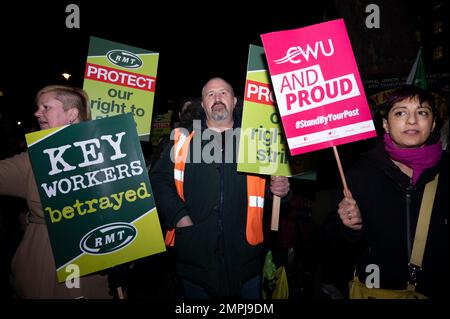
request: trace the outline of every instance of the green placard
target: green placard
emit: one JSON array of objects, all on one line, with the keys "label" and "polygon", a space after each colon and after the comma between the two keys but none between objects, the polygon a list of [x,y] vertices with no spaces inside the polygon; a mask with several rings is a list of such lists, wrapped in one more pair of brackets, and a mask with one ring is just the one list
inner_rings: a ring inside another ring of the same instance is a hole
[{"label": "green placard", "polygon": [[162,114],[156,114],[152,122],[152,131],[150,141],[151,139],[151,145],[156,147],[159,143],[161,138],[162,137],[166,135],[170,135],[171,131],[171,125],[172,111],[170,110],[169,112]]},{"label": "green placard", "polygon": [[83,86],[89,96],[93,120],[126,113],[132,112],[136,123],[139,137],[144,141],[149,141],[157,72],[159,53],[154,52],[91,36]]},{"label": "green placard", "polygon": [[63,282],[70,273],[66,270],[69,265],[78,265],[80,276],[153,254],[166,251],[152,192],[132,113],[120,115],[27,134],[26,139],[48,229],[59,281]]},{"label": "green placard", "polygon": [[245,172],[268,175],[285,176],[292,176],[310,172],[314,169],[314,154],[292,157],[289,152],[278,111],[276,106],[276,102],[269,76],[265,63],[264,48],[250,44],[248,61],[247,76],[244,101],[242,125],[240,140],[238,171]]}]

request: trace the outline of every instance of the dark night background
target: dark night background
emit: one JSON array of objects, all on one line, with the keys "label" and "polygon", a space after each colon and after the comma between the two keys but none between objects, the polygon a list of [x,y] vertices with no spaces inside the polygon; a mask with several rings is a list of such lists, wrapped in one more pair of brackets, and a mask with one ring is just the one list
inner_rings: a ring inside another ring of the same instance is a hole
[{"label": "dark night background", "polygon": [[194,4],[183,2],[157,6],[157,2],[124,1],[120,2],[76,1],[80,9],[80,29],[68,29],[65,25],[66,14],[65,9],[70,2],[65,1],[59,4],[19,4],[10,4],[1,10],[0,26],[3,34],[0,64],[0,87],[3,91],[1,111],[12,116],[28,125],[34,108],[34,96],[38,89],[47,84],[66,81],[60,75],[64,72],[72,73],[70,84],[82,86],[89,39],[91,35],[153,51],[160,52],[155,99],[155,109],[162,111],[167,107],[167,101],[186,96],[199,95],[202,86],[210,76],[217,75],[228,79],[236,88],[237,93],[242,95],[241,87],[245,83],[248,49],[249,43],[261,45],[259,35],[266,32],[298,27],[323,21],[322,11],[332,5],[330,1],[323,1],[327,6],[318,5],[307,8],[295,5],[295,10],[272,9],[266,6],[243,10],[236,4],[224,3],[219,6]]},{"label": "dark night background", "polygon": [[[0,160],[24,149],[23,135],[38,127],[33,114],[35,110],[34,99],[36,92],[46,84],[67,84],[82,87],[90,35],[159,53],[159,60],[153,113],[163,113],[172,108],[177,111],[179,99],[189,96],[199,97],[203,84],[213,76],[223,77],[233,85],[238,96],[242,97],[244,92],[249,44],[262,45],[259,35],[269,32],[298,28],[340,18],[345,21],[367,97],[383,92],[405,82],[421,45],[423,50],[429,88],[441,97],[441,108],[448,115],[449,81],[448,0],[322,0],[214,1],[203,2],[178,0],[66,1],[53,2],[41,1],[26,2],[5,0],[0,6]],[[306,204],[302,206],[305,220],[301,235],[310,237],[299,250],[310,260],[316,261],[324,247],[318,239],[325,232],[326,218],[335,214],[332,195],[340,181],[332,151],[327,149],[319,151],[317,182],[304,181],[298,185]],[[2,288],[8,286],[7,259],[12,257],[21,237],[16,233],[10,237],[9,225],[17,225],[17,212],[28,210],[24,204],[3,196],[0,199],[0,218],[5,218],[4,227],[0,221],[0,296],[11,297],[11,292]],[[362,147],[363,141],[340,146],[341,159],[345,170]],[[65,22],[67,17],[66,8],[70,3],[78,4],[80,11],[80,29],[67,29]],[[377,4],[380,10],[380,28],[366,28],[365,19],[370,14],[365,11],[368,4]],[[345,260],[345,256],[329,254],[333,258],[319,262],[330,264]],[[322,238],[333,252],[333,238]],[[73,76],[67,81],[61,76],[66,71]],[[317,270],[316,264],[307,265],[303,268]],[[410,305],[401,304],[403,311],[409,309]],[[341,282],[343,288],[348,285],[345,280]],[[320,278],[332,282],[335,278]],[[337,274],[342,269],[332,269]],[[305,303],[298,303],[304,310]],[[302,298],[308,295],[302,291]]]},{"label": "dark night background", "polygon": [[[0,56],[0,110],[2,117],[23,122],[20,131],[26,132],[36,125],[33,116],[35,92],[45,85],[64,82],[81,87],[83,83],[83,75],[90,35],[146,49],[160,53],[155,97],[154,112],[163,112],[174,104],[176,109],[179,98],[187,96],[198,96],[205,81],[212,76],[221,76],[230,81],[238,94],[242,97],[245,80],[249,44],[261,45],[260,35],[267,32],[297,28],[338,18],[344,18],[363,80],[376,76],[386,77],[407,76],[419,48],[418,32],[428,33],[433,7],[430,1],[420,1],[416,4],[402,0],[389,1],[339,0],[316,0],[311,2],[301,1],[276,1],[265,3],[254,1],[205,2],[129,1],[114,2],[108,1],[64,1],[57,3],[34,2],[25,4],[18,1],[0,5],[0,27],[2,34]],[[364,9],[370,3],[376,3],[380,8],[381,28],[369,29],[364,25],[367,14]],[[80,29],[68,29],[64,23],[68,14],[64,11],[69,3],[76,3],[80,9]],[[448,61],[444,67],[438,65],[438,73],[446,73],[448,84]],[[68,82],[61,75],[64,71],[73,75]],[[423,50],[431,56],[433,49],[431,45]],[[448,17],[444,18],[448,33]]]}]

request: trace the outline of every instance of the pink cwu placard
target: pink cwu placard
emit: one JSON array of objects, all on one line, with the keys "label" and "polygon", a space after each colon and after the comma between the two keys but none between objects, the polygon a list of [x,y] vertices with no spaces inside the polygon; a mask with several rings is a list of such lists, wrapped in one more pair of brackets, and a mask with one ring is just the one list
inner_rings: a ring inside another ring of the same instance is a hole
[{"label": "pink cwu placard", "polygon": [[352,49],[343,19],[331,21],[293,30],[274,32],[261,35],[280,114],[290,150],[292,155],[300,154],[376,136],[375,129]]}]

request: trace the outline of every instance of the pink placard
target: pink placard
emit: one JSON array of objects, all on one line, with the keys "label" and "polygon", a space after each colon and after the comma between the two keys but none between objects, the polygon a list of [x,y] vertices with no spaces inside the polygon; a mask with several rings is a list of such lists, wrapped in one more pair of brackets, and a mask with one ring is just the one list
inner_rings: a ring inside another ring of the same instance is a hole
[{"label": "pink placard", "polygon": [[293,30],[274,32],[261,35],[280,114],[290,150],[292,155],[300,154],[376,136],[375,129],[352,49],[343,19],[331,21]]}]

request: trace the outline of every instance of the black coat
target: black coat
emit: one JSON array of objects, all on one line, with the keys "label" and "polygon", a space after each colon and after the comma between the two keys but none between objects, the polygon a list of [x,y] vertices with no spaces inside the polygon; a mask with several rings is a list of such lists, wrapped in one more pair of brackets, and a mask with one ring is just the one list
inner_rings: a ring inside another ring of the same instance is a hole
[{"label": "black coat", "polygon": [[354,231],[343,226],[348,239],[361,241],[363,249],[357,262],[356,271],[361,281],[365,283],[365,278],[372,272],[370,264],[377,265],[380,270],[380,287],[390,289],[405,289],[408,278],[408,266],[409,260],[407,238],[407,213],[409,210],[410,220],[411,247],[413,242],[422,197],[426,183],[433,179],[436,174],[440,172],[439,181],[434,203],[422,266],[423,270],[418,273],[418,283],[416,290],[430,297],[448,297],[449,280],[448,275],[448,222],[449,208],[448,157],[445,153],[437,165],[424,171],[415,185],[411,185],[411,179],[403,173],[389,158],[383,143],[379,143],[376,147],[364,155],[346,175],[348,182],[348,186],[361,211],[363,222],[363,229],[359,231]]},{"label": "black coat", "polygon": [[[237,172],[236,149],[237,138],[229,139],[223,139],[223,134],[202,128],[201,132],[204,138],[207,131],[210,135],[210,139],[203,140],[197,146],[195,140],[191,141],[188,157],[192,161],[186,164],[184,178],[184,192],[185,202],[183,202],[176,192],[173,174],[174,165],[170,158],[173,142],[164,150],[160,159],[152,170],[150,177],[158,211],[164,223],[171,229],[184,216],[189,215],[195,225],[176,229],[175,241],[176,269],[178,275],[203,287],[214,297],[235,296],[239,293],[241,284],[253,276],[260,274],[262,267],[262,245],[251,246],[246,240],[247,193],[246,174]],[[224,154],[232,154],[231,161],[224,163],[206,163],[200,152],[217,152],[220,159]],[[223,143],[212,148],[209,141],[213,139],[217,140],[218,136],[222,135]],[[191,163],[195,156],[202,161],[199,163]],[[195,137],[200,138],[200,130],[195,132]]]}]

